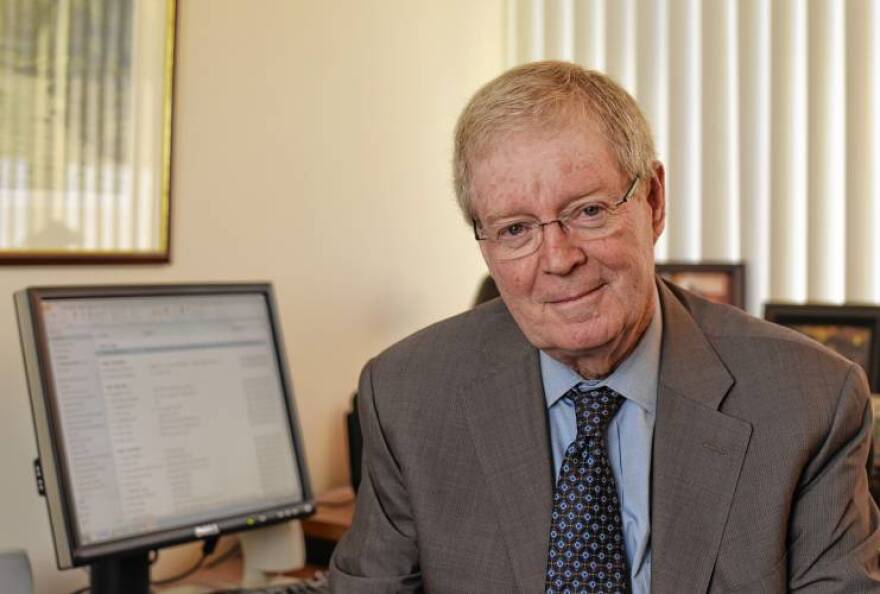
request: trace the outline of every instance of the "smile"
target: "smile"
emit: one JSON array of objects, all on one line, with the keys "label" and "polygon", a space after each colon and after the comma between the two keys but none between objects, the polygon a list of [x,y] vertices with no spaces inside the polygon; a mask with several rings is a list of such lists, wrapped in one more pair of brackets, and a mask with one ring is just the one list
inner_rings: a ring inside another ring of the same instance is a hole
[{"label": "smile", "polygon": [[559,299],[555,299],[547,301],[547,304],[552,305],[564,305],[572,303],[595,296],[606,285],[603,283],[585,292],[574,295],[570,297],[566,297]]}]

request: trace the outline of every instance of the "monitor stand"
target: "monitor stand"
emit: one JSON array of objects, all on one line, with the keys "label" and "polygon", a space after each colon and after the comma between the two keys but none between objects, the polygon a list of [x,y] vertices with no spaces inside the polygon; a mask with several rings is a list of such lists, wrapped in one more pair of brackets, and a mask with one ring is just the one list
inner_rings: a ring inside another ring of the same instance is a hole
[{"label": "monitor stand", "polygon": [[149,553],[145,552],[122,556],[110,557],[96,561],[90,565],[90,594],[150,594],[149,559]]},{"label": "monitor stand", "polygon": [[[243,555],[243,587],[269,586],[275,574],[305,567],[304,539],[300,520],[294,520],[244,532],[240,535]],[[101,558],[90,565],[90,594],[150,594],[150,570],[149,551],[144,552]],[[182,586],[179,593],[192,592],[192,586]],[[168,593],[179,592],[175,588]]]},{"label": "monitor stand", "polygon": [[305,564],[305,546],[301,522],[297,519],[273,525],[243,532],[239,536],[242,549],[243,563],[242,585],[247,588],[262,587],[272,584],[272,576],[281,573],[303,568]]}]

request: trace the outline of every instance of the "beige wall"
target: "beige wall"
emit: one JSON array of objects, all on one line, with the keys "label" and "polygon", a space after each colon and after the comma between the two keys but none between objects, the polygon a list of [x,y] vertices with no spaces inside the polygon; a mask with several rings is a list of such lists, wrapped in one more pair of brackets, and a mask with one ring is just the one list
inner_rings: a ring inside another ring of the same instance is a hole
[{"label": "beige wall", "polygon": [[316,493],[347,481],[343,414],[361,366],[370,355],[422,326],[467,307],[484,267],[455,207],[450,180],[451,132],[457,112],[477,86],[500,71],[503,61],[503,9],[501,0],[336,0],[180,0],[173,167],[174,259],[170,266],[6,268],[0,278],[0,295],[6,295],[5,315],[0,306],[0,373],[5,380],[0,398],[0,548],[27,548],[35,569],[37,594],[63,593],[85,582],[80,571],[57,573],[44,503],[35,493],[30,463],[36,452],[11,300],[12,291],[33,284],[223,280],[270,280],[275,284]]}]

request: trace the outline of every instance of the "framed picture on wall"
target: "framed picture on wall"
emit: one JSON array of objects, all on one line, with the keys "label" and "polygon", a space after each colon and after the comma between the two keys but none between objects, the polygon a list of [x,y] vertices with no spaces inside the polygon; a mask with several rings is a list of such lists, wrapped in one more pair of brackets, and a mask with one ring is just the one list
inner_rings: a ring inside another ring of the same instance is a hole
[{"label": "framed picture on wall", "polygon": [[846,305],[801,305],[774,303],[767,303],[765,307],[764,318],[801,332],[863,367],[867,374],[872,392],[876,393],[880,392],[880,306]]},{"label": "framed picture on wall", "polygon": [[656,264],[656,270],[660,276],[688,290],[714,302],[723,303],[745,309],[746,290],[745,285],[745,265],[741,263],[701,263],[668,262]]},{"label": "framed picture on wall", "polygon": [[176,0],[90,0],[86,2],[29,1],[0,2],[0,133],[0,264],[115,263],[168,262],[170,249],[170,163]]}]

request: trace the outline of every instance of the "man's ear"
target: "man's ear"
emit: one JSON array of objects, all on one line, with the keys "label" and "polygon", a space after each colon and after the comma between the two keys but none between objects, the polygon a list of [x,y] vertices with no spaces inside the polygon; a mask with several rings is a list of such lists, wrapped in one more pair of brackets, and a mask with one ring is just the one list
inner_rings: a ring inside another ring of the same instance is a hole
[{"label": "man's ear", "polygon": [[[486,241],[475,241],[479,248],[480,249],[481,255],[488,268],[490,267],[490,261],[488,255]],[[475,221],[475,218],[471,219]]]},{"label": "man's ear", "polygon": [[489,269],[490,264],[490,260],[489,260],[485,244],[486,244],[485,240],[476,242],[479,246],[480,251],[484,261]]},{"label": "man's ear", "polygon": [[651,209],[652,215],[653,241],[656,242],[665,228],[666,209],[665,194],[665,171],[663,165],[660,161],[654,161],[653,166],[653,174],[650,180],[650,186],[647,201]]}]

